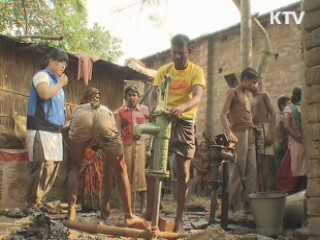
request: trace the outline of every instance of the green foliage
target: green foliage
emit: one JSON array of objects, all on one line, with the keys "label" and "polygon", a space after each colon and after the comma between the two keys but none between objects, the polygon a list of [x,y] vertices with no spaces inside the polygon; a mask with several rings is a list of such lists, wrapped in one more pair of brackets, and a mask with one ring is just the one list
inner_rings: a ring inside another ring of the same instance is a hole
[{"label": "green foliage", "polygon": [[111,36],[110,32],[105,29],[96,22],[92,28],[88,28],[87,23],[87,13],[85,8],[85,4],[83,0],[0,0],[0,33],[14,36],[25,35],[59,35],[63,36],[63,41],[52,41],[48,42],[43,40],[36,40],[34,42],[48,44],[51,46],[58,47],[70,52],[86,52],[90,54],[97,55],[106,60],[115,62],[122,54],[121,49],[121,40]]}]

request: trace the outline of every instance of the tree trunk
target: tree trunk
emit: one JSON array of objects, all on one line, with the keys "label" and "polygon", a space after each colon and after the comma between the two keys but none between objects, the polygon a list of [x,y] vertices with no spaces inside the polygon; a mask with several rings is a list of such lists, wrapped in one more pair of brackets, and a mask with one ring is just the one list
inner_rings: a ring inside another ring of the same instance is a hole
[{"label": "tree trunk", "polygon": [[308,168],[307,201],[308,231],[310,235],[310,239],[319,239],[320,235],[320,152],[320,93],[319,95],[320,87],[320,18],[318,17],[320,14],[320,1],[314,0],[304,0],[303,5],[305,13],[303,21],[303,37],[305,52],[305,86],[303,90],[303,124],[307,150]]}]

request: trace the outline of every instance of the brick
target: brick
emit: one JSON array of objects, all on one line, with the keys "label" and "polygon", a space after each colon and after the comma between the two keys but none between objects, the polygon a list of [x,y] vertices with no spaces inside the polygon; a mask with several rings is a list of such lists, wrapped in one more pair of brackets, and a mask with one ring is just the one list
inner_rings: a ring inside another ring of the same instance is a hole
[{"label": "brick", "polygon": [[320,171],[319,173],[320,165],[320,159],[316,160],[308,160],[307,167],[307,171],[309,179],[310,178],[320,178]]},{"label": "brick", "polygon": [[307,158],[311,160],[314,160],[319,159],[320,153],[320,141],[318,140],[314,140],[316,141],[308,141],[307,148]]},{"label": "brick", "polygon": [[316,85],[314,85],[310,87],[306,87],[302,90],[304,91],[303,94],[304,99],[303,99],[305,104],[320,103],[320,84]]},{"label": "brick", "polygon": [[320,218],[320,197],[310,197],[312,198],[307,198],[307,215],[310,216],[319,216]]},{"label": "brick", "polygon": [[305,81],[307,86],[311,86],[315,84],[320,84],[320,66],[314,66],[316,67],[306,68],[305,71]]},{"label": "brick", "polygon": [[320,197],[320,178],[309,178],[308,176],[307,191],[306,195],[309,197]]},{"label": "brick", "polygon": [[320,122],[320,113],[319,108],[320,110],[320,104],[318,103],[314,103],[316,104],[312,104],[306,105],[304,107],[304,111],[307,115],[308,116],[306,120],[308,124],[309,123],[316,123]]},{"label": "brick", "polygon": [[[313,48],[308,51],[306,51],[305,56],[305,63],[307,67],[312,67],[320,65],[320,47],[315,47],[317,48]],[[319,13],[320,15],[320,12]]]},{"label": "brick", "polygon": [[308,220],[308,228],[310,236],[319,236],[320,238],[320,217],[310,217]]},{"label": "brick", "polygon": [[307,50],[308,50],[315,47],[320,46],[320,28],[318,28],[313,31],[309,33],[306,33],[303,38],[304,40],[304,45],[306,49]]},{"label": "brick", "polygon": [[314,123],[312,124],[307,124],[306,127],[307,133],[308,135],[308,139],[312,141],[320,140],[320,123]]},{"label": "brick", "polygon": [[303,7],[303,8],[305,12],[309,12],[314,11],[320,9],[320,1],[318,0],[304,0]]},{"label": "brick", "polygon": [[305,13],[302,24],[303,24],[303,27],[306,32],[310,32],[319,27],[320,27],[320,17],[319,19],[320,14],[320,10],[316,10],[318,11],[308,12],[310,13]]}]

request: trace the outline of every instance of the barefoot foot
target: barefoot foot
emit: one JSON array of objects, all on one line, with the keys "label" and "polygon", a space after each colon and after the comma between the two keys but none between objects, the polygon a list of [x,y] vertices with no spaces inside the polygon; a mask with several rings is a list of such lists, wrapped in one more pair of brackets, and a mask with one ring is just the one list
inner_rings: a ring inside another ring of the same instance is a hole
[{"label": "barefoot foot", "polygon": [[125,224],[127,227],[134,228],[142,229],[144,230],[151,229],[151,224],[149,223],[145,220],[134,215],[129,216],[131,217],[126,217],[125,220]]}]

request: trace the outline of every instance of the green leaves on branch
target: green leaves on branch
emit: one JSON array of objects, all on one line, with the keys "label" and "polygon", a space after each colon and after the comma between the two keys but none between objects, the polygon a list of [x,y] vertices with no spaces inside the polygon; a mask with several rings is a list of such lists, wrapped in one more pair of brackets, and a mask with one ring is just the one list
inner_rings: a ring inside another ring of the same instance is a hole
[{"label": "green leaves on branch", "polygon": [[0,0],[0,33],[14,36],[29,35],[59,35],[63,36],[63,41],[54,41],[46,42],[43,40],[34,40],[35,42],[45,44],[63,49],[70,52],[86,52],[90,54],[97,55],[106,60],[115,62],[123,53],[121,51],[121,40],[111,36],[110,32],[103,27],[96,23],[89,29],[87,22],[87,13],[84,0]]}]

